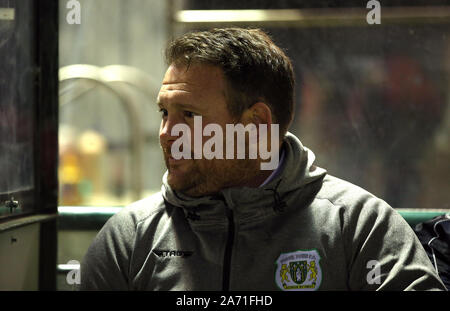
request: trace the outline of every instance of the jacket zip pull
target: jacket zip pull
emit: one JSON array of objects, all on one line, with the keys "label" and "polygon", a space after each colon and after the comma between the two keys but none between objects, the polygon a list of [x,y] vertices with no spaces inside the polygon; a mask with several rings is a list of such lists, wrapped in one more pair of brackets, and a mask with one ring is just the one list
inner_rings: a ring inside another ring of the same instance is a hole
[{"label": "jacket zip pull", "polygon": [[230,283],[231,263],[233,243],[234,243],[234,236],[235,226],[233,216],[233,212],[231,209],[227,209],[228,227],[227,241],[224,255],[223,276],[223,280],[222,291],[229,291]]},{"label": "jacket zip pull", "polygon": [[287,206],[287,204],[281,198],[277,190],[282,180],[283,179],[280,179],[274,189],[265,189],[273,192],[274,198],[274,205],[273,207],[274,211],[279,213],[284,212],[284,210]]},{"label": "jacket zip pull", "polygon": [[197,221],[201,219],[200,215],[199,215],[194,211],[188,211],[188,213],[186,217],[188,219],[190,219],[194,221]]}]

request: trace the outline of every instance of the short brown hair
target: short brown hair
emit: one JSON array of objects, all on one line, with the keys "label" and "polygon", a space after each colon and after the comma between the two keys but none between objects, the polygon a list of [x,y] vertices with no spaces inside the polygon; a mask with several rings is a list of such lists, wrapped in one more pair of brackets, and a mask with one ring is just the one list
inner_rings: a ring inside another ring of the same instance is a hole
[{"label": "short brown hair", "polygon": [[227,94],[228,108],[233,117],[240,117],[244,111],[256,102],[261,101],[265,102],[271,109],[274,122],[280,125],[280,135],[284,136],[293,118],[294,110],[294,92],[295,82],[293,69],[291,61],[285,54],[271,39],[268,35],[259,29],[226,28],[224,29],[214,29],[207,31],[187,33],[171,42],[166,49],[166,61],[168,65],[175,63],[184,63],[188,66],[192,63],[203,63],[218,66],[223,70],[228,86]]}]

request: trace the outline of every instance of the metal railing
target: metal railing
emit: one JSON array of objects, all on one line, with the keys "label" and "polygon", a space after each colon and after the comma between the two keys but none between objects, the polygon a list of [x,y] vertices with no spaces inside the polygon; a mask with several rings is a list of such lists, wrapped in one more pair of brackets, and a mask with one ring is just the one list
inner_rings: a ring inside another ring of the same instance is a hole
[{"label": "metal railing", "polygon": [[134,99],[126,87],[121,87],[119,83],[132,86],[139,90],[153,101],[157,97],[158,84],[146,73],[136,68],[122,65],[112,65],[104,67],[99,67],[86,64],[75,64],[59,68],[59,79],[60,83],[68,80],[75,79],[81,80],[85,82],[76,84],[69,89],[61,89],[59,94],[60,98],[60,106],[64,106],[74,102],[74,100],[84,95],[97,87],[103,87],[119,97],[121,103],[125,110],[127,116],[130,129],[130,142],[132,158],[132,166],[131,171],[133,178],[131,179],[132,187],[135,199],[140,199],[142,192],[142,171],[141,167],[142,147],[145,137],[141,126],[140,113],[137,107]]}]

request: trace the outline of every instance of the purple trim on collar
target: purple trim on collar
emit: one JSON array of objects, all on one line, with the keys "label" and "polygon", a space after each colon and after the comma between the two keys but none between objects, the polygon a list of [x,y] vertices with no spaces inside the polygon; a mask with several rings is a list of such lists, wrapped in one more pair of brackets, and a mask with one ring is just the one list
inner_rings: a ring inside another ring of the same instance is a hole
[{"label": "purple trim on collar", "polygon": [[284,159],[285,154],[284,149],[284,147],[281,151],[281,155],[279,163],[277,169],[272,172],[272,174],[258,187],[262,187],[264,186],[272,180],[281,170]]}]

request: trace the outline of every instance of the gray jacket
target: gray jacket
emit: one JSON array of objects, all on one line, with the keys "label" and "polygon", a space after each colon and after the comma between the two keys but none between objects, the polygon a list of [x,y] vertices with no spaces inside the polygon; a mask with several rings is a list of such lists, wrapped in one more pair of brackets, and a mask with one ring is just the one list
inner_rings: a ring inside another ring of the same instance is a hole
[{"label": "gray jacket", "polygon": [[81,290],[340,290],[445,290],[417,237],[405,220],[385,202],[357,186],[327,174],[325,170],[314,165],[314,154],[289,132],[284,143],[285,156],[281,172],[262,188],[229,188],[214,196],[191,198],[175,192],[167,185],[165,174],[161,192],[132,204],[111,217],[90,246],[81,265]]}]

